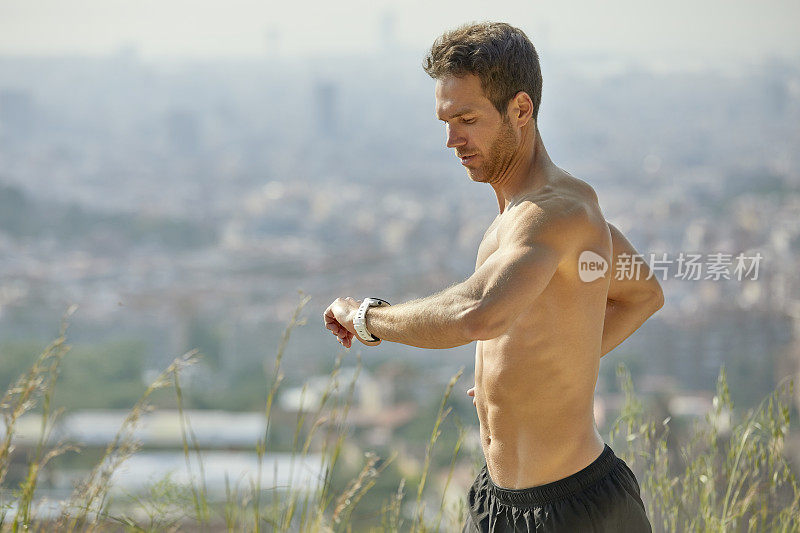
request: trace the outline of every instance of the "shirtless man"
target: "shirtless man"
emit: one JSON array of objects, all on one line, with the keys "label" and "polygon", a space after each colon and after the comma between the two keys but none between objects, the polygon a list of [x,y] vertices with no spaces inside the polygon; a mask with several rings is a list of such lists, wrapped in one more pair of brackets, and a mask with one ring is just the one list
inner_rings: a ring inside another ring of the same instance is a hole
[{"label": "shirtless man", "polygon": [[[470,489],[468,499],[469,515],[463,531],[586,531],[635,532],[651,530],[634,474],[600,437],[593,416],[593,398],[600,358],[618,345],[664,304],[662,289],[643,261],[637,279],[616,280],[616,256],[638,253],[616,228],[605,221],[593,188],[556,166],[549,158],[536,125],[542,85],[537,52],[523,32],[505,23],[483,23],[464,26],[438,37],[425,61],[425,71],[435,79],[436,114],[446,125],[448,147],[453,148],[472,181],[490,184],[496,194],[500,213],[486,232],[479,247],[475,272],[467,279],[431,296],[395,305],[383,305],[346,298],[336,299],[324,312],[325,325],[348,348],[354,336],[365,345],[374,346],[385,340],[434,350],[476,342],[474,399],[486,463]],[[580,276],[584,251],[606,269],[604,275]]]}]

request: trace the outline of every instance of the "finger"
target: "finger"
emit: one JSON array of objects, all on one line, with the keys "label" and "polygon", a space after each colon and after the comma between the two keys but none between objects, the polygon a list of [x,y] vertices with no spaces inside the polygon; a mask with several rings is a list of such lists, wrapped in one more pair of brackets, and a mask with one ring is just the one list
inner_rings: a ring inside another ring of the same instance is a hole
[{"label": "finger", "polygon": [[348,331],[341,324],[335,321],[326,326],[328,329],[338,336],[342,336],[343,332]]},{"label": "finger", "polygon": [[340,324],[334,320],[334,321],[326,325],[326,328],[331,331],[331,333],[335,335],[341,341],[348,331]]},{"label": "finger", "polygon": [[338,324],[338,322],[334,315],[330,311],[326,311],[324,318],[325,325],[327,326],[331,324]]}]

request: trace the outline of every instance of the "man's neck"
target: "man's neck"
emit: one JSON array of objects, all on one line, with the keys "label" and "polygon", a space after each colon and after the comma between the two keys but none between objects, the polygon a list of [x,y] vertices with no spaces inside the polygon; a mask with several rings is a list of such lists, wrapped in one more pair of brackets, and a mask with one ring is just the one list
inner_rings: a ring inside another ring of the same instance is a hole
[{"label": "man's neck", "polygon": [[499,208],[501,214],[519,198],[541,188],[549,182],[549,170],[554,166],[547,153],[537,127],[532,135],[527,135],[528,139],[523,142],[517,155],[513,158],[508,167],[497,181],[491,183],[497,197]]}]

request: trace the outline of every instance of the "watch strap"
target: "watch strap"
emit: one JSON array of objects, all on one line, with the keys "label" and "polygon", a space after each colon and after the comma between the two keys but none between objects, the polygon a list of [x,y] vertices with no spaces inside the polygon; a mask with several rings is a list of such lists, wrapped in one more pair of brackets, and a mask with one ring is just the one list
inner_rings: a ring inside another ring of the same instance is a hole
[{"label": "watch strap", "polygon": [[381,340],[378,338],[371,334],[367,331],[365,318],[368,307],[381,307],[390,305],[388,302],[379,298],[365,298],[360,305],[353,320],[353,325],[359,337],[366,342],[375,342]]}]

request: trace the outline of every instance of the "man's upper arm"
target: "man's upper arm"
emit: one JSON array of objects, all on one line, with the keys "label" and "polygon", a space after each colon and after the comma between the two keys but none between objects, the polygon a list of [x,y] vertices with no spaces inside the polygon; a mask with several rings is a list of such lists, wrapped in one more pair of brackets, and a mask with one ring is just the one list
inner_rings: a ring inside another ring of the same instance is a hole
[{"label": "man's upper arm", "polygon": [[[611,279],[608,292],[607,299],[613,302],[636,303],[651,299],[659,301],[663,305],[663,291],[655,276],[650,277],[651,270],[632,245],[618,228],[608,222],[612,240],[612,263],[609,269]],[[638,269],[635,265],[639,265]]]},{"label": "man's upper arm", "polygon": [[546,215],[539,206],[525,207],[506,228],[498,228],[498,249],[464,283],[464,288],[476,304],[467,319],[472,323],[471,329],[478,340],[495,338],[504,332],[515,318],[542,293],[549,283],[563,257],[564,230],[569,224],[570,214]]}]

